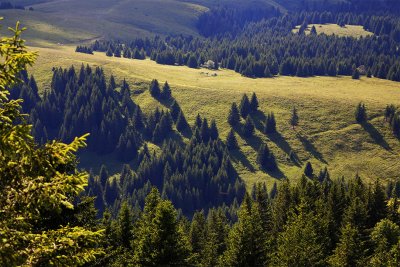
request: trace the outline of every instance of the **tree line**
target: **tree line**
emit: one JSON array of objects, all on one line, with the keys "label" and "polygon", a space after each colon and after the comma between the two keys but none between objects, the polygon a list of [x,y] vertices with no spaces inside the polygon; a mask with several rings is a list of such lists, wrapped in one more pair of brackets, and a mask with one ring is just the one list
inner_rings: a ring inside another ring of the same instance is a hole
[{"label": "tree line", "polygon": [[[92,45],[91,50],[107,52],[109,56],[121,56],[121,51],[141,51],[152,60],[160,64],[175,65],[186,65],[192,68],[197,68],[210,60],[216,62],[219,67],[233,70],[245,76],[254,78],[265,77],[271,78],[277,75],[283,75],[303,77],[318,76],[350,76],[362,69],[366,72],[361,74],[400,82],[399,52],[397,48],[400,41],[400,23],[397,17],[390,15],[385,16],[361,15],[350,13],[310,12],[304,12],[278,16],[258,21],[251,21],[245,24],[240,31],[206,34],[209,38],[197,38],[189,36],[170,36],[163,38],[157,36],[153,38],[137,39],[129,43],[123,43],[112,41],[97,41]],[[361,38],[330,36],[322,34],[315,34],[305,35],[304,30],[310,23],[335,23],[341,25],[350,24],[363,25],[366,30],[372,31],[375,35]],[[291,31],[297,25],[302,25],[301,29],[297,35]],[[228,25],[238,25],[234,17]],[[209,16],[221,14],[215,11],[215,14],[211,12]],[[129,53],[124,57],[131,57]],[[217,27],[208,27],[213,30]]]}]

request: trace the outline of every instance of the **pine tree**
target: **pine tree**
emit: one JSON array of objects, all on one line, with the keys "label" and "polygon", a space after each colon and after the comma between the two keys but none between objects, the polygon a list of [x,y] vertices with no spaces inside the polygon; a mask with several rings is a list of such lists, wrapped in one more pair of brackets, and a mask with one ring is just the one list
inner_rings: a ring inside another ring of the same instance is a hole
[{"label": "pine tree", "polygon": [[265,169],[268,162],[270,156],[270,152],[268,146],[265,144],[261,144],[261,145],[258,151],[257,157],[257,161],[261,168],[264,169]]},{"label": "pine tree", "polygon": [[360,79],[360,74],[357,68],[356,67],[353,71],[352,75],[352,79],[358,79],[356,80]]},{"label": "pine tree", "polygon": [[289,122],[293,129],[295,129],[296,125],[297,127],[299,123],[299,117],[297,113],[297,109],[294,107],[293,106],[291,117]]},{"label": "pine tree", "polygon": [[174,121],[176,122],[180,113],[181,113],[181,109],[177,101],[175,100],[174,100],[171,105],[170,110],[171,115]]},{"label": "pine tree", "polygon": [[203,211],[199,211],[194,213],[190,227],[189,234],[189,239],[192,249],[192,251],[195,257],[197,262],[200,262],[203,254],[206,241],[206,222]]},{"label": "pine tree", "polygon": [[165,99],[170,99],[172,96],[170,87],[167,81],[166,81],[164,85],[163,86],[161,96]]},{"label": "pine tree", "polygon": [[304,175],[310,178],[313,177],[314,171],[312,166],[310,162],[307,162],[305,167],[304,170]]},{"label": "pine tree", "polygon": [[219,134],[217,126],[215,121],[214,118],[211,122],[211,123],[209,131],[210,136],[211,140],[217,140],[219,138]]},{"label": "pine tree", "polygon": [[239,109],[240,109],[240,115],[244,118],[246,118],[249,114],[251,111],[250,101],[249,100],[246,94],[244,94],[241,101]]},{"label": "pine tree", "polygon": [[196,57],[194,55],[190,55],[192,56],[189,56],[187,63],[187,66],[190,68],[196,68],[198,67],[198,63]]},{"label": "pine tree", "polygon": [[240,116],[239,111],[237,107],[236,103],[232,103],[232,104],[229,115],[228,116],[228,122],[231,126],[235,126],[239,124],[240,122]]},{"label": "pine tree", "polygon": [[252,113],[257,112],[259,105],[257,97],[255,93],[253,92],[250,103],[250,109]]},{"label": "pine tree", "polygon": [[326,266],[325,259],[326,244],[321,232],[319,232],[321,228],[321,223],[315,215],[300,208],[299,215],[293,213],[289,219],[289,221],[286,225],[284,231],[279,236],[277,242],[277,252],[274,261],[274,266]]},{"label": "pine tree", "polygon": [[134,243],[135,250],[134,260],[137,266],[185,266],[190,265],[190,260],[191,254],[189,248],[189,243],[184,234],[183,230],[177,220],[177,213],[171,202],[166,200],[162,200],[160,195],[157,189],[153,188],[147,197],[145,202],[144,213],[138,223],[137,231],[135,233],[137,236]]},{"label": "pine tree", "polygon": [[229,234],[229,237],[227,241],[227,249],[223,257],[223,266],[267,266],[267,243],[266,241],[267,235],[262,225],[262,220],[258,204],[253,202],[247,193],[238,213],[238,221],[232,228]]},{"label": "pine tree", "polygon": [[126,202],[123,202],[119,211],[118,218],[118,235],[120,242],[120,243],[123,247],[127,249],[131,248],[131,243],[133,240],[133,233],[132,235],[133,226],[132,217],[130,211]]},{"label": "pine tree", "polygon": [[189,128],[189,126],[184,115],[182,111],[181,110],[178,116],[178,118],[176,122],[176,127],[178,131],[182,133],[183,132],[187,129]]},{"label": "pine tree", "polygon": [[341,232],[340,240],[333,253],[334,254],[329,257],[328,261],[331,266],[343,267],[360,266],[364,266],[365,262],[364,254],[365,254],[362,236],[357,228],[348,223],[342,227]]},{"label": "pine tree", "polygon": [[264,72],[264,77],[268,78],[272,78],[273,76],[273,74],[271,72],[269,67],[267,66],[266,65]]},{"label": "pine tree", "polygon": [[317,32],[315,26],[313,25],[310,31],[310,35],[317,35]]},{"label": "pine tree", "polygon": [[151,95],[155,98],[159,98],[161,93],[158,81],[155,78],[151,83],[149,88],[150,92]]},{"label": "pine tree", "polygon": [[361,124],[366,122],[367,118],[367,116],[365,104],[364,104],[360,102],[357,107],[356,109],[355,116],[357,123],[359,123]]},{"label": "pine tree", "polygon": [[242,129],[243,135],[247,137],[251,137],[254,133],[255,131],[255,127],[253,121],[249,115],[246,118],[245,124],[243,125]]},{"label": "pine tree", "polygon": [[238,143],[236,138],[235,135],[234,131],[231,129],[228,135],[226,140],[226,144],[229,150],[233,150],[238,149]]},{"label": "pine tree", "polygon": [[[21,37],[22,31],[18,22],[10,37],[3,35],[0,45],[1,68],[0,83],[0,182],[0,208],[1,212],[0,229],[0,266],[28,266],[37,265],[80,266],[94,261],[102,252],[99,242],[103,237],[102,231],[96,231],[91,221],[94,216],[93,212],[88,213],[79,197],[83,192],[89,178],[87,173],[78,171],[76,152],[85,145],[87,135],[73,139],[71,143],[67,144],[55,141],[39,147],[34,142],[34,137],[30,134],[31,126],[27,124],[27,116],[21,113],[21,101],[9,99],[10,94],[8,90],[12,85],[20,83],[19,74],[35,62],[36,54],[28,52]],[[92,203],[86,206],[95,212]],[[77,218],[87,218],[87,223]]]}]

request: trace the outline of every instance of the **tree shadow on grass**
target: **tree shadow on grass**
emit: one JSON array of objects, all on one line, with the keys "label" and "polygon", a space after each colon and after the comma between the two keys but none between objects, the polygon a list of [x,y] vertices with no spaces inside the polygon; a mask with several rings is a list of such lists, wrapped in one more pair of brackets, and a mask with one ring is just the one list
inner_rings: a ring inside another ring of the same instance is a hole
[{"label": "tree shadow on grass", "polygon": [[287,178],[283,172],[278,168],[280,167],[277,167],[277,169],[273,171],[266,170],[265,168],[260,169],[272,177],[276,179],[280,179],[279,180]]},{"label": "tree shadow on grass", "polygon": [[251,115],[252,118],[256,129],[263,133],[264,130],[264,123],[266,119],[266,117],[264,113],[262,111],[258,110],[256,110],[258,111],[252,114]]},{"label": "tree shadow on grass", "polygon": [[372,124],[368,122],[365,122],[361,124],[363,128],[370,136],[374,141],[376,143],[386,150],[391,151],[392,149],[388,143],[387,143],[382,135]]},{"label": "tree shadow on grass", "polygon": [[165,98],[160,97],[156,98],[155,99],[161,104],[167,108],[170,108],[175,99],[175,98],[171,96],[171,97],[167,99]]},{"label": "tree shadow on grass", "polygon": [[236,149],[234,150],[230,150],[229,152],[233,161],[238,162],[239,162],[246,168],[250,171],[253,172],[255,171],[255,169],[251,163],[247,158],[242,152],[240,149]]},{"label": "tree shadow on grass", "polygon": [[[285,139],[279,132],[275,132],[277,133],[271,133],[267,135],[269,139],[273,142],[282,150],[289,156],[293,157],[290,159],[296,166],[300,167],[302,163],[298,156],[292,149],[290,145]],[[292,152],[292,156],[291,154]]]},{"label": "tree shadow on grass", "polygon": [[297,136],[303,145],[306,151],[307,151],[310,153],[317,159],[325,164],[328,164],[326,160],[323,157],[323,156],[317,149],[312,142],[307,139],[307,138],[303,136],[299,133],[297,133]]}]

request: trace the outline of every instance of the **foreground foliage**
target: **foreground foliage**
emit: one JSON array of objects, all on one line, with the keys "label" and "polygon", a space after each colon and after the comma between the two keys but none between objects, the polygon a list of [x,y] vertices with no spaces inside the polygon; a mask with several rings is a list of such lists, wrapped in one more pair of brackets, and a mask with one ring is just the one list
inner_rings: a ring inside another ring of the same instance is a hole
[{"label": "foreground foliage", "polygon": [[2,59],[0,66],[0,219],[0,266],[27,265],[51,265],[66,266],[80,265],[93,260],[102,253],[98,243],[102,235],[102,231],[97,231],[79,219],[76,198],[84,189],[88,177],[86,173],[76,171],[76,158],[75,154],[78,149],[85,146],[85,136],[75,138],[71,144],[66,144],[54,141],[38,148],[31,133],[31,126],[26,123],[26,116],[21,113],[21,100],[9,100],[9,87],[18,82],[17,75],[23,70],[34,62],[36,54],[27,52],[23,41],[20,37],[22,31],[17,24],[12,37],[5,37],[0,40],[0,55]]}]

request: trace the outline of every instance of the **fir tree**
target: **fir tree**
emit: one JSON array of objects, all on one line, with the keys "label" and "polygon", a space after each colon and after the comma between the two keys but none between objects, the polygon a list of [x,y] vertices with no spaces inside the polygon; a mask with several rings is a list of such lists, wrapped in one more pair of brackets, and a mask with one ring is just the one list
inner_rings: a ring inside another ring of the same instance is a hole
[{"label": "fir tree", "polygon": [[174,100],[171,105],[170,110],[171,115],[174,121],[176,122],[180,113],[181,113],[181,109],[177,101],[175,100]]},{"label": "fir tree", "polygon": [[238,149],[238,143],[236,138],[235,135],[234,131],[231,129],[228,135],[226,140],[226,144],[229,150],[233,150]]},{"label": "fir tree", "polygon": [[255,93],[253,92],[250,103],[250,109],[252,113],[257,112],[259,105],[257,97]]},{"label": "fir tree", "polygon": [[232,104],[228,117],[228,122],[231,126],[235,126],[239,124],[240,122],[240,116],[239,111],[237,107],[236,103],[232,103]]},{"label": "fir tree", "polygon": [[360,102],[357,106],[355,114],[355,116],[357,123],[361,124],[366,122],[367,118],[367,116],[365,104],[364,104]]},{"label": "fir tree", "polygon": [[170,87],[167,81],[166,81],[164,85],[163,86],[161,96],[165,99],[170,99],[172,96]]},{"label": "fir tree", "polygon": [[353,71],[352,75],[352,79],[356,79],[356,80],[360,79],[360,74],[357,68],[356,67]]},{"label": "fir tree", "polygon": [[310,178],[313,177],[314,171],[312,166],[310,162],[307,162],[305,167],[304,170],[304,175]]},{"label": "fir tree", "polygon": [[299,123],[299,117],[297,113],[297,109],[294,107],[293,106],[291,117],[289,122],[293,129],[295,129],[296,125],[297,127]]},{"label": "fir tree", "polygon": [[190,265],[190,258],[191,254],[189,248],[189,244],[180,225],[177,220],[177,213],[170,201],[162,200],[157,189],[153,189],[147,197],[143,215],[138,223],[138,227],[136,233],[137,237],[134,243],[135,251],[134,260],[137,266],[185,266]]},{"label": "fir tree", "polygon": [[240,109],[240,115],[244,118],[246,118],[251,111],[250,101],[249,100],[246,94],[244,94],[241,101],[239,109]]},{"label": "fir tree", "polygon": [[155,98],[159,98],[161,93],[158,81],[155,78],[151,83],[149,88],[150,92],[151,95]]},{"label": "fir tree", "polygon": [[181,110],[178,116],[178,118],[176,122],[176,127],[178,131],[182,133],[187,129],[189,128],[189,126],[184,115],[182,111]]},{"label": "fir tree", "polygon": [[217,140],[219,136],[219,134],[215,120],[213,119],[211,122],[211,123],[209,131],[211,140]]}]

